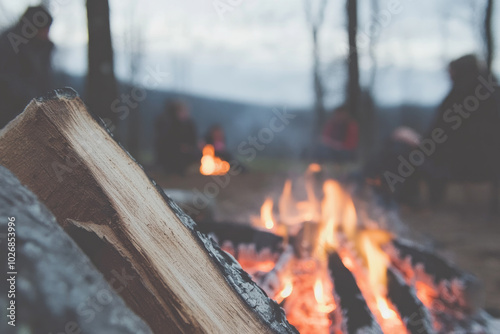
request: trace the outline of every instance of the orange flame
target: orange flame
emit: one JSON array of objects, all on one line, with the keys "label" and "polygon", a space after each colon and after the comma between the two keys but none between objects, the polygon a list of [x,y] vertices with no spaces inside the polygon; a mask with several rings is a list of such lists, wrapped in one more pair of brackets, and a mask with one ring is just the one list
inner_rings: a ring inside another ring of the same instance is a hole
[{"label": "orange flame", "polygon": [[203,156],[201,159],[200,173],[204,175],[223,175],[227,173],[230,169],[230,164],[227,162],[215,156],[215,151],[212,145],[207,144],[203,149]]},{"label": "orange flame", "polygon": [[279,207],[280,221],[282,221],[286,224],[291,224],[290,220],[292,220],[294,215],[294,211],[296,210],[292,196],[292,180],[286,180],[278,205]]},{"label": "orange flame", "polygon": [[287,278],[289,279],[286,279],[283,290],[279,294],[282,299],[284,299],[290,296],[293,291],[293,284],[291,278]]},{"label": "orange flame", "polygon": [[275,299],[277,303],[280,303],[291,295],[293,291],[293,285],[292,276],[287,276],[282,280],[283,288],[276,296]]},{"label": "orange flame", "polygon": [[[298,228],[302,227],[301,240],[313,243],[313,254],[308,253],[301,269],[306,273],[312,273],[298,280],[300,270],[294,271],[280,280],[282,290],[274,296],[279,303],[288,297],[284,307],[289,317],[298,328],[305,329],[303,333],[316,333],[318,328],[329,328],[331,323],[328,315],[337,308],[332,292],[333,288],[326,265],[328,254],[338,251],[344,264],[355,276],[359,286],[370,308],[385,332],[404,332],[404,324],[387,296],[387,270],[390,264],[389,256],[383,251],[383,246],[393,238],[392,234],[375,226],[372,230],[366,230],[366,219],[361,215],[365,228],[359,227],[356,207],[352,198],[339,182],[330,179],[323,183],[323,199],[316,192],[314,174],[321,171],[321,166],[312,163],[306,171],[302,186],[306,200],[296,201],[292,193],[292,180],[286,180],[278,204],[279,215],[273,215],[274,201],[268,197],[261,206],[260,218],[256,217],[255,224],[270,230],[279,235],[283,235],[286,245],[289,234],[297,233]],[[354,253],[352,259],[345,250],[344,240],[354,244],[360,256],[364,261],[366,269],[359,265]],[[305,263],[314,263],[306,270]],[[310,298],[305,298],[306,294],[310,292]],[[312,317],[308,321],[303,317]],[[419,289],[422,294],[425,289]]]},{"label": "orange flame", "polygon": [[391,308],[387,299],[385,296],[387,289],[387,271],[390,261],[389,256],[383,251],[382,246],[391,241],[393,237],[391,233],[381,230],[367,230],[359,232],[358,238],[358,245],[360,253],[366,261],[368,270],[368,282],[375,297],[377,307],[383,319],[397,321],[399,318],[398,314]]},{"label": "orange flame", "polygon": [[347,194],[344,203],[345,205],[342,220],[342,228],[347,238],[352,241],[355,237],[358,228],[357,223],[357,216],[355,207],[353,201]]},{"label": "orange flame", "polygon": [[318,305],[318,310],[323,313],[328,313],[332,312],[335,308],[335,304],[331,302],[329,302],[329,299],[325,293],[322,280],[318,277],[314,285],[314,294],[316,301]]},{"label": "orange flame", "polygon": [[379,296],[375,298],[377,298],[377,306],[383,318],[387,320],[390,319],[394,319],[398,317],[397,313],[389,307],[389,305],[387,299],[383,297]]},{"label": "orange flame", "polygon": [[321,257],[327,253],[336,250],[338,246],[338,240],[337,235],[340,217],[341,207],[341,200],[343,197],[343,190],[338,182],[331,180],[327,180],[323,186],[324,198],[321,204],[321,209],[322,221],[320,233],[317,246],[318,246],[317,251],[320,253],[316,255]]},{"label": "orange flame", "polygon": [[385,291],[387,284],[387,269],[389,265],[389,257],[381,248],[381,246],[387,243],[392,239],[392,235],[390,233],[380,230],[366,230],[360,232],[358,237],[359,241],[359,251],[366,262],[369,275],[369,283],[374,292],[381,292]]},{"label": "orange flame", "polygon": [[267,198],[261,208],[261,221],[264,222],[266,228],[270,230],[274,228],[275,225],[272,212],[273,208],[273,201],[271,198]]}]

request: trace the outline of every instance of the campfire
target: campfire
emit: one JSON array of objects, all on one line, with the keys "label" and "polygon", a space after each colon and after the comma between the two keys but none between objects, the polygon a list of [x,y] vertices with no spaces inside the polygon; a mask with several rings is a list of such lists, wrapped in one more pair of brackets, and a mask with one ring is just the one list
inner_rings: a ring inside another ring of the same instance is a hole
[{"label": "campfire", "polygon": [[200,173],[203,175],[224,175],[228,172],[230,168],[230,164],[216,156],[215,155],[215,151],[213,145],[208,144],[204,146],[202,151],[203,155],[201,159]]},{"label": "campfire", "polygon": [[[32,101],[21,115],[6,127],[0,134],[0,161],[17,176],[4,169],[0,178],[5,188],[0,207],[19,218],[19,244],[33,246],[19,249],[20,260],[34,270],[19,270],[19,279],[34,286],[43,296],[34,299],[25,288],[19,291],[25,313],[35,315],[41,308],[48,311],[42,322],[38,316],[19,319],[25,327],[58,333],[69,321],[82,326],[82,332],[90,333],[112,331],[135,333],[165,332],[194,333],[299,333],[366,333],[486,333],[490,322],[477,301],[477,281],[427,249],[405,241],[381,227],[383,222],[367,203],[366,198],[333,180],[319,182],[321,166],[312,165],[302,180],[286,181],[280,198],[267,198],[254,225],[218,222],[205,218],[196,223],[157,186],[86,110],[84,104],[71,89],[61,89]],[[85,277],[105,277],[109,282],[100,291],[116,289],[125,302],[145,323],[135,321],[129,331],[115,321],[116,311],[124,315],[123,302],[101,309],[103,317],[90,323],[78,311],[81,305],[78,291],[97,291],[96,281],[69,274],[65,263],[74,263],[75,242],[80,248],[79,263],[89,268],[90,260],[101,274],[86,272]],[[53,283],[60,280],[68,288],[61,291],[61,298],[73,302],[51,307]],[[32,234],[30,226],[43,227],[43,232]],[[46,262],[49,253],[62,260]],[[46,243],[46,235],[54,236],[54,242]],[[207,234],[215,235],[220,247]]]},{"label": "campfire", "polygon": [[[275,201],[270,197],[265,200],[260,211],[260,216],[253,219],[253,228],[278,237],[281,243],[278,247],[265,247],[235,242],[219,234],[214,233],[224,250],[234,256],[262,289],[284,309],[288,320],[302,333],[448,333],[462,330],[466,333],[486,333],[478,320],[477,308],[468,296],[477,286],[477,282],[436,255],[399,238],[373,221],[358,213],[356,202],[341,184],[333,179],[322,182],[322,192],[317,191],[317,174],[322,168],[313,163],[302,178],[296,182],[286,181],[279,199]],[[295,200],[293,188],[300,191],[304,198]]]}]

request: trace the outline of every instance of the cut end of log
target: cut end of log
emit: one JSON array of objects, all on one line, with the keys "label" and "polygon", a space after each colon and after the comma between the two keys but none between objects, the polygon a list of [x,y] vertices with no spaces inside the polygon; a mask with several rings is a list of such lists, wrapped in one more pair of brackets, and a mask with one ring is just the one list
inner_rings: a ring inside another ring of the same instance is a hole
[{"label": "cut end of log", "polygon": [[44,95],[40,97],[34,99],[35,101],[39,103],[43,103],[52,100],[64,100],[62,99],[72,100],[79,97],[78,93],[73,89],[69,87],[63,87],[65,88],[61,88],[48,92]]}]

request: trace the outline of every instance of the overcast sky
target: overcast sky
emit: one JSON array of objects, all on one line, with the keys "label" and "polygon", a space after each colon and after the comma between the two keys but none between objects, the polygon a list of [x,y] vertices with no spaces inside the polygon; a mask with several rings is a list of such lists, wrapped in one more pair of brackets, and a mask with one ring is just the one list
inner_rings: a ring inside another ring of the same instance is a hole
[{"label": "overcast sky", "polygon": [[[181,90],[203,95],[263,104],[298,106],[309,106],[312,100],[310,75],[311,61],[311,40],[304,13],[304,0],[110,0],[112,29],[117,72],[120,79],[129,79],[129,48],[126,42],[132,31],[142,37],[142,68],[157,67],[171,74],[162,83],[162,88]],[[467,53],[482,51],[479,36],[479,21],[484,0],[419,0],[380,0],[379,29],[377,46],[378,70],[376,93],[378,101],[385,104],[416,102],[427,104],[437,103],[447,91],[448,85],[445,68],[448,61]],[[87,41],[85,0],[51,0],[51,9],[55,19],[50,37],[56,44],[55,67],[74,74],[84,74],[86,70],[86,45]],[[329,74],[327,78],[331,104],[340,103],[345,78],[342,70],[346,52],[344,1],[329,0],[321,38],[322,58]],[[18,0],[0,0],[0,17],[2,28],[16,20],[28,4],[36,4],[40,1]],[[360,0],[360,43],[369,34],[369,0]],[[371,64],[367,49],[360,47],[362,76],[364,83],[370,72]],[[399,3],[397,14],[387,15],[391,1]],[[140,83],[145,75],[144,71],[138,74],[136,80]],[[498,9],[495,14],[497,23],[500,18]],[[500,68],[500,54],[495,65]]]}]

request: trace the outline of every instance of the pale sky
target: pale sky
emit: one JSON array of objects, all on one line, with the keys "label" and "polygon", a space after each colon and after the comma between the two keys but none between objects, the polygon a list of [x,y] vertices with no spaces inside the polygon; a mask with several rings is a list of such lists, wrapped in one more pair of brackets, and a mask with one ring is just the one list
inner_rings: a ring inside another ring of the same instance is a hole
[{"label": "pale sky", "polygon": [[[254,103],[306,107],[312,103],[311,82],[311,40],[304,13],[304,0],[110,0],[112,31],[118,77],[125,80],[129,77],[127,37],[134,31],[142,37],[142,67],[157,67],[171,74],[160,86],[165,89],[175,89],[208,96]],[[379,102],[386,104],[417,102],[431,104],[437,103],[447,91],[448,85],[445,68],[448,61],[467,53],[481,51],[478,21],[485,0],[463,0],[380,0],[379,29],[377,49],[378,73],[375,92]],[[57,46],[54,63],[57,68],[75,74],[84,74],[86,70],[86,46],[87,40],[85,0],[51,0],[51,10],[55,19],[51,32],[51,38]],[[344,1],[329,0],[321,39],[322,58],[329,74],[327,79],[331,104],[340,103],[344,81],[342,65],[346,54],[346,40],[344,10]],[[371,70],[371,62],[362,43],[369,29],[369,0],[360,0],[360,44],[362,77],[365,82]],[[4,27],[16,20],[28,4],[36,4],[40,1],[20,0],[0,0],[0,25]],[[399,4],[397,13],[387,16],[391,1]],[[146,72],[140,72],[136,79],[140,83]],[[495,66],[500,68],[500,53]],[[494,16],[500,18],[498,9]]]}]

